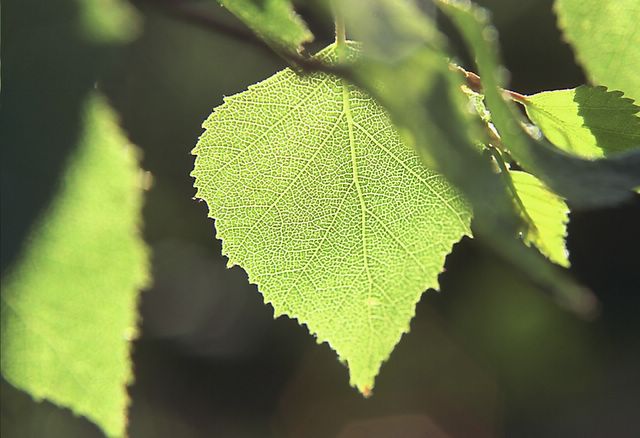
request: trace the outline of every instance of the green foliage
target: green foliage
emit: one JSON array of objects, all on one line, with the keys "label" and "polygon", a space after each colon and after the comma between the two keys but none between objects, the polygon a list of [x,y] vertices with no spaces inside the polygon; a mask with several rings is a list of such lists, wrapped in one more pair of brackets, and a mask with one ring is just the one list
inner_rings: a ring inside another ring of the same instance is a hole
[{"label": "green foliage", "polygon": [[52,2],[21,0],[2,3],[3,24],[1,129],[2,135],[2,261],[3,265],[1,317],[2,375],[8,382],[39,400],[45,399],[87,417],[111,436],[125,435],[128,400],[125,386],[131,379],[130,341],[137,326],[137,291],[146,282],[147,256],[137,230],[141,217],[140,173],[134,151],[116,124],[116,116],[103,98],[94,96],[96,85],[112,59],[116,47],[133,39],[138,29],[138,16],[127,2],[112,0],[63,0]]},{"label": "green foliage", "polygon": [[[336,306],[332,293],[327,306],[320,292],[309,295],[308,291],[332,291],[335,286],[325,278],[326,273],[352,268],[340,258],[325,257],[306,278],[300,280],[299,263],[308,275],[304,253],[320,258],[323,248],[308,247],[308,240],[330,243],[324,232],[328,229],[344,234],[341,227],[318,226],[300,199],[315,199],[318,181],[332,193],[341,191],[331,188],[338,171],[329,171],[330,180],[324,181],[318,172],[309,177],[299,169],[318,171],[311,163],[317,161],[315,148],[298,157],[300,147],[309,143],[307,130],[313,129],[312,143],[324,144],[316,135],[329,131],[329,138],[340,137],[333,132],[339,123],[342,112],[337,97],[326,100],[326,93],[341,94],[329,87],[317,96],[309,82],[319,76],[301,78],[287,70],[286,82],[278,75],[227,101],[205,124],[207,130],[195,150],[197,157],[195,169],[197,196],[207,201],[230,264],[241,264],[279,314],[290,314],[309,326],[321,341],[327,340],[350,366],[353,383],[367,393],[380,366],[405,329],[390,331],[383,347],[378,349],[376,359],[363,366],[369,354],[344,342],[345,332],[325,324],[324,307]],[[585,310],[581,288],[532,253],[525,251],[513,238],[524,223],[525,243],[537,245],[547,257],[564,266],[568,265],[564,243],[567,210],[564,202],[541,182],[515,174],[513,194],[481,154],[478,144],[486,140],[478,120],[468,116],[459,78],[450,71],[440,35],[434,31],[430,20],[417,10],[395,7],[391,1],[377,0],[368,5],[382,13],[376,19],[386,31],[386,39],[377,38],[367,20],[361,20],[362,1],[343,2],[339,6],[352,33],[364,39],[360,55],[346,64],[349,79],[376,98],[386,109],[405,144],[414,149],[425,164],[441,173],[461,190],[474,206],[477,227],[500,253],[534,275],[543,284],[550,286],[568,306],[578,311]],[[541,147],[548,156],[527,161],[545,166],[549,153],[553,178],[561,160],[579,169],[573,172],[584,178],[587,171],[569,158],[547,145],[540,146],[519,127],[517,114],[500,98],[498,125],[514,127],[503,139],[508,148],[514,144],[516,158],[525,159]],[[627,165],[625,179],[605,185],[595,202],[614,202],[628,195],[634,180],[632,159]],[[351,230],[353,248],[360,241],[363,254],[370,254],[361,228]],[[478,24],[479,14],[468,14],[473,20],[463,26],[483,39],[486,34]],[[306,292],[292,304],[289,300],[291,289],[286,282],[305,285]],[[345,161],[347,135],[340,146],[330,148],[334,159],[342,154],[341,162]],[[421,289],[417,289],[403,314],[407,323]],[[466,21],[469,9],[443,2],[443,7],[460,12]],[[600,184],[615,174],[604,164]],[[377,143],[391,150],[388,140],[372,134]],[[499,95],[498,84],[494,79],[490,100]],[[535,198],[541,196],[548,200],[546,211]],[[395,266],[387,264],[390,269],[414,269],[406,264]],[[477,46],[491,55],[492,48],[479,42]],[[576,198],[586,203],[587,195],[581,191]],[[359,346],[369,338],[353,337]],[[520,213],[513,200],[514,194],[520,202]],[[369,108],[359,110],[372,113],[365,119],[376,118]],[[323,219],[335,217],[327,213],[318,215]],[[564,179],[556,184],[566,191]],[[323,166],[319,169],[330,170],[338,165]],[[350,321],[362,321],[351,313]],[[543,217],[551,212],[553,221]],[[485,66],[493,60],[485,56]],[[300,109],[293,103],[304,101]],[[335,118],[321,117],[330,112]],[[291,164],[292,157],[302,162]],[[614,192],[619,198],[609,199]],[[542,168],[544,177],[549,169]]]},{"label": "green foliage", "polygon": [[547,139],[560,148],[570,153],[589,158],[598,158],[640,147],[640,118],[636,115],[640,109],[631,99],[623,98],[621,92],[609,92],[603,87],[594,87],[582,86],[574,89],[543,92],[530,96],[522,101],[531,120],[540,128]]},{"label": "green foliage", "polygon": [[299,16],[295,13],[290,0],[217,0],[259,35],[275,47],[295,51],[303,44],[312,40],[313,36]]},{"label": "green foliage", "polygon": [[640,49],[640,34],[637,30],[640,22],[640,3],[636,0],[617,0],[613,1],[591,0],[556,0],[555,5],[559,26],[564,32],[566,39],[573,45],[578,59],[585,68],[590,79],[594,84],[607,86],[610,90],[620,90],[635,101],[640,103]]},{"label": "green foliage", "polygon": [[640,186],[640,151],[635,151],[624,156],[595,160],[586,160],[567,154],[544,141],[534,139],[523,129],[521,117],[512,103],[503,98],[495,37],[495,30],[490,25],[487,11],[469,3],[450,0],[438,0],[438,4],[451,17],[473,52],[479,69],[487,105],[494,123],[508,151],[522,168],[540,179],[555,192],[562,196],[575,205],[583,208],[616,204],[633,197],[633,188]]},{"label": "green foliage", "polygon": [[132,379],[130,344],[137,331],[137,292],[147,283],[147,254],[138,229],[141,218],[142,174],[137,163],[136,152],[119,130],[111,110],[103,98],[94,95],[87,103],[82,136],[76,150],[67,164],[56,198],[31,233],[18,261],[2,279],[2,352],[1,367],[4,377],[15,386],[28,392],[38,399],[47,399],[89,418],[101,427],[108,436],[124,436],[128,401],[126,386]]},{"label": "green foliage", "polygon": [[139,33],[139,18],[134,8],[130,3],[119,0],[74,0],[78,7],[80,16],[78,20],[83,36],[89,41],[93,41],[98,43],[129,42]]},{"label": "green foliage", "polygon": [[[514,237],[521,226],[519,217],[503,180],[495,173],[490,161],[483,157],[479,145],[485,140],[483,128],[479,120],[468,111],[468,101],[460,91],[462,80],[457,74],[452,74],[444,47],[444,37],[438,33],[425,33],[418,35],[414,30],[414,26],[402,27],[406,20],[420,23],[424,29],[433,27],[431,20],[420,12],[413,10],[409,19],[404,13],[393,16],[398,22],[387,24],[398,32],[406,31],[406,35],[399,35],[398,39],[404,43],[404,56],[388,59],[378,57],[381,47],[373,48],[373,53],[363,44],[361,56],[350,66],[354,81],[377,99],[385,108],[407,144],[415,149],[426,166],[439,172],[462,191],[473,206],[474,212],[474,223],[479,233],[491,237],[488,241],[500,247],[514,245]],[[387,0],[376,0],[375,2],[387,3]]]},{"label": "green foliage", "polygon": [[[460,92],[462,84],[460,76],[452,71],[445,55],[442,37],[436,36],[425,40],[402,58],[389,62],[368,54],[365,46],[359,59],[352,67],[356,81],[384,105],[406,142],[414,147],[426,166],[437,170],[461,190],[473,207],[475,235],[512,264],[525,272],[555,295],[558,301],[580,314],[588,314],[594,310],[583,290],[572,278],[548,263],[541,255],[526,248],[515,237],[529,225],[518,210],[505,178],[496,173],[491,162],[481,151],[490,139],[479,118],[473,116],[480,102],[476,101],[472,107],[464,94]],[[413,18],[428,22],[428,17],[414,13]]]},{"label": "green foliage", "polygon": [[[437,277],[451,248],[464,234],[469,235],[470,211],[458,193],[442,177],[424,167],[415,152],[403,145],[385,111],[370,97],[345,81],[322,73],[300,77],[289,68],[227,100],[204,124],[206,130],[194,150],[197,197],[206,200],[230,264],[242,266],[278,315],[286,314],[307,325],[320,342],[326,341],[350,367],[351,383],[367,395],[380,368],[403,333],[407,331],[417,302],[425,289],[438,287]],[[323,53],[324,58],[334,56],[332,47]]]},{"label": "green foliage", "polygon": [[[630,199],[640,183],[640,119],[633,99],[639,100],[640,40],[640,4],[636,1],[556,0],[559,23],[595,86],[545,92],[517,99],[546,138],[537,137],[505,93],[495,34],[487,12],[467,1],[436,0],[437,5],[452,19],[475,58],[482,78],[473,91],[450,61],[446,40],[430,17],[411,2],[391,0],[310,1],[307,9],[325,12],[332,5],[337,25],[337,43],[310,60],[301,48],[314,37],[288,0],[218,0],[295,68],[287,69],[225,100],[204,123],[205,131],[194,150],[196,196],[206,201],[230,265],[241,265],[275,312],[296,319],[322,342],[327,342],[350,368],[351,384],[368,396],[381,366],[408,328],[423,291],[438,288],[438,277],[454,244],[470,232],[473,210],[475,234],[511,264],[523,270],[568,307],[584,316],[594,309],[588,295],[558,266],[569,267],[566,243],[569,207],[590,208],[613,205]],[[127,386],[131,381],[130,342],[136,333],[138,292],[147,283],[147,254],[138,229],[141,218],[141,174],[134,149],[116,124],[113,109],[93,90],[114,45],[132,40],[140,26],[132,6],[116,0],[68,1],[11,19],[11,28],[34,55],[27,59],[7,40],[8,69],[3,63],[3,80],[2,129],[12,143],[30,152],[9,167],[9,178],[47,207],[26,237],[20,256],[2,278],[2,373],[9,382],[39,399],[47,399],[94,421],[110,436],[126,435]],[[56,168],[62,168],[60,182],[50,198],[28,185],[29,172],[52,172],[48,181],[56,181]],[[47,156],[39,144],[65,146]],[[168,5],[191,18],[198,12]],[[344,25],[358,43],[345,42]],[[63,17],[49,26],[49,12]],[[32,80],[13,85],[23,74]],[[38,119],[38,130],[24,129]],[[46,155],[39,165],[31,156]]]},{"label": "green foliage", "polygon": [[396,62],[422,46],[424,42],[434,40],[440,37],[435,25],[432,21],[425,18],[420,9],[414,2],[402,0],[340,0],[332,3],[335,14],[343,17],[351,38],[361,43],[367,54],[385,62]]},{"label": "green foliage", "polygon": [[567,226],[569,209],[564,201],[544,185],[540,180],[525,172],[519,171],[510,171],[509,174],[515,188],[518,199],[523,210],[523,214],[531,226],[526,230],[523,237],[525,242],[530,245],[534,245],[553,262],[565,267],[569,267],[568,253],[566,247],[565,240],[567,233]]}]

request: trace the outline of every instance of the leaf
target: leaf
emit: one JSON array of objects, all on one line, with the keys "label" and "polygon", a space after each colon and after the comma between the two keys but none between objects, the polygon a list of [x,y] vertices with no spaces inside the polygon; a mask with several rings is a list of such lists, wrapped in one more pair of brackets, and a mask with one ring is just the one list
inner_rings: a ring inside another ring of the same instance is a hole
[{"label": "leaf", "polygon": [[564,201],[544,185],[540,180],[525,172],[519,171],[510,171],[509,173],[524,211],[525,216],[532,226],[523,236],[525,243],[536,246],[542,253],[552,261],[564,267],[569,267],[568,254],[565,241],[567,234],[567,226],[569,209]]},{"label": "leaf", "polygon": [[268,42],[279,48],[295,51],[303,44],[313,40],[313,36],[303,21],[295,12],[290,0],[218,0],[220,4],[228,9],[254,31]]},{"label": "leaf", "polygon": [[633,189],[640,186],[640,151],[632,151],[605,159],[589,160],[570,155],[546,142],[532,138],[524,130],[521,117],[512,103],[505,100],[502,93],[497,48],[494,44],[495,40],[495,29],[489,25],[487,12],[471,3],[453,0],[438,0],[437,4],[452,18],[474,55],[479,69],[486,101],[493,122],[510,154],[519,164],[525,170],[539,178],[551,189],[577,207],[590,208],[613,205],[629,199],[633,196]]},{"label": "leaf", "polygon": [[429,40],[440,38],[435,25],[431,20],[424,20],[421,10],[415,2],[408,0],[343,0],[330,2],[332,7],[336,14],[344,18],[345,24],[350,36],[360,43],[369,56],[373,56],[382,61],[389,62],[401,59]]},{"label": "leaf", "polygon": [[640,103],[640,77],[637,73],[640,69],[640,31],[638,27],[640,20],[640,3],[636,0],[617,0],[613,1],[591,0],[556,0],[555,9],[560,27],[563,31],[566,38],[574,47],[579,61],[585,68],[588,76],[593,83],[606,86],[610,89],[622,91],[629,97]]},{"label": "leaf", "polygon": [[[1,13],[4,20],[2,28],[2,93],[0,107],[0,134],[2,146],[0,197],[0,219],[3,229],[12,231],[2,234],[0,258],[3,272],[19,253],[21,245],[36,219],[50,202],[68,156],[76,146],[80,128],[79,121],[87,94],[94,90],[103,73],[107,72],[117,58],[117,47],[132,37],[135,30],[129,24],[136,22],[133,6],[123,0],[61,0],[52,2],[37,0],[2,1]],[[93,19],[99,20],[104,27],[96,23]],[[37,128],[27,128],[36,124]]]},{"label": "leaf", "polygon": [[[324,74],[301,76],[287,69],[229,99],[204,122],[205,131],[194,150],[197,197],[206,200],[230,265],[240,264],[265,297],[265,302],[273,304],[275,316],[285,314],[308,326],[320,343],[326,341],[349,366],[351,384],[368,395],[383,361],[387,359],[403,333],[407,332],[418,300],[425,289],[438,287],[437,277],[453,244],[469,233],[470,210],[460,196],[441,176],[424,167],[415,152],[403,145],[384,110],[364,92],[338,78]],[[333,47],[322,53],[322,59],[334,58]]]},{"label": "leaf", "polygon": [[141,28],[138,15],[133,5],[128,2],[120,0],[76,0],[79,16],[78,21],[82,32],[86,40],[98,43],[112,43],[116,42],[125,43],[130,41],[138,35]]},{"label": "leaf", "polygon": [[588,158],[597,158],[640,147],[640,119],[637,115],[640,107],[634,105],[632,100],[624,98],[621,92],[616,91],[610,92],[603,87],[582,86],[575,89],[548,91],[529,96],[522,102],[530,118],[542,131],[548,140],[565,151]]},{"label": "leaf", "polygon": [[108,436],[121,436],[125,434],[128,399],[126,387],[132,380],[130,353],[131,340],[136,335],[138,291],[147,283],[147,252],[138,231],[141,215],[141,172],[138,166],[135,151],[116,125],[113,112],[103,98],[94,95],[87,101],[83,132],[78,147],[70,157],[56,197],[31,233],[18,261],[2,279],[1,372],[11,384],[30,393],[37,399],[47,399],[88,418],[101,427]]}]

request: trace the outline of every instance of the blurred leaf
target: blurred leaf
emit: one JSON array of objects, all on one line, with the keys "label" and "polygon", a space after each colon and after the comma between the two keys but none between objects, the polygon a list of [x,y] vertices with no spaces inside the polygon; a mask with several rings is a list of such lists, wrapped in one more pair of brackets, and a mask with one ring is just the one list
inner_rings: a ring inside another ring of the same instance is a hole
[{"label": "blurred leaf", "polygon": [[632,190],[640,185],[640,151],[628,152],[608,159],[588,160],[569,155],[546,142],[534,139],[526,133],[521,122],[522,118],[512,103],[505,100],[501,92],[495,30],[489,23],[487,11],[468,2],[449,0],[438,0],[438,4],[452,19],[462,34],[467,44],[474,53],[482,81],[486,102],[494,123],[502,138],[502,142],[516,161],[527,171],[535,175],[555,192],[564,197],[576,207],[589,208],[616,204],[633,197]]},{"label": "blurred leaf", "polygon": [[556,0],[555,5],[559,26],[563,31],[566,38],[574,47],[579,61],[585,68],[588,76],[593,83],[607,86],[610,90],[620,90],[635,101],[640,103],[640,77],[637,73],[640,69],[640,33],[638,27],[640,20],[640,2],[636,0],[617,0],[613,1],[593,0]]},{"label": "blurred leaf", "polygon": [[[350,367],[351,383],[366,395],[370,392],[382,362],[387,359],[403,333],[407,332],[418,300],[425,289],[438,287],[438,275],[453,244],[469,233],[470,211],[458,192],[439,175],[425,168],[414,151],[403,145],[386,113],[371,97],[341,79],[324,74],[301,76],[287,69],[229,99],[204,122],[206,130],[194,150],[197,197],[206,200],[230,265],[241,265],[274,308],[275,315],[286,314],[306,325],[321,343],[326,341]],[[322,59],[335,58],[334,45],[320,54]]]},{"label": "blurred leaf", "polygon": [[128,42],[135,38],[138,34],[140,27],[139,18],[135,9],[131,3],[120,0],[75,0],[79,8],[79,22],[82,32],[88,41],[93,41],[99,43]]},{"label": "blurred leaf", "polygon": [[524,241],[529,245],[534,245],[553,262],[565,267],[569,267],[568,253],[566,247],[567,226],[569,209],[564,201],[545,186],[540,180],[525,172],[519,171],[510,171],[509,173],[519,198],[522,204],[526,218],[532,225],[524,235]]},{"label": "blurred leaf", "polygon": [[[134,36],[129,24],[136,21],[128,2],[112,0],[60,0],[52,2],[37,0],[3,0],[2,5],[2,93],[0,97],[0,129],[2,140],[0,215],[3,228],[11,230],[2,237],[1,263],[3,272],[19,253],[22,243],[33,224],[52,199],[57,182],[63,170],[67,158],[72,152],[79,136],[81,116],[86,95],[109,70],[122,43]],[[98,19],[103,25],[95,24]]]},{"label": "blurred leaf", "polygon": [[423,45],[425,41],[440,38],[435,25],[431,20],[424,20],[422,12],[412,0],[341,0],[332,2],[333,10],[343,18],[350,37],[360,43],[368,55],[389,62],[397,61]]},{"label": "blurred leaf", "polygon": [[109,437],[125,435],[128,399],[126,385],[131,382],[132,374],[129,352],[131,340],[136,335],[138,291],[147,283],[147,252],[138,232],[141,218],[141,172],[138,166],[135,151],[118,128],[111,109],[102,97],[93,95],[87,102],[82,134],[78,146],[68,162],[55,199],[31,233],[19,260],[2,279],[2,348],[1,369],[8,382],[40,399],[45,398],[88,418],[100,426]]},{"label": "blurred leaf", "polygon": [[597,158],[631,149],[640,147],[640,118],[636,115],[640,109],[631,99],[622,98],[622,93],[617,91],[609,92],[603,87],[582,86],[575,89],[561,90],[544,92],[529,96],[522,102],[530,118],[553,144],[570,153],[589,158]]},{"label": "blurred leaf", "polygon": [[313,36],[303,21],[295,12],[290,0],[217,0],[234,14],[256,33],[270,43],[279,48],[283,48],[294,52],[303,44],[313,40]]}]

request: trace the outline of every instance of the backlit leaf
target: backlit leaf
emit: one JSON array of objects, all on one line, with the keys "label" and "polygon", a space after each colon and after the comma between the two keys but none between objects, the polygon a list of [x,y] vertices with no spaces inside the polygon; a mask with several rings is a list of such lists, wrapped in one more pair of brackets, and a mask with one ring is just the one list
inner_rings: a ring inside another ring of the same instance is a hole
[{"label": "backlit leaf", "polygon": [[609,92],[603,87],[594,87],[582,86],[575,89],[548,91],[529,96],[523,101],[528,115],[553,144],[568,152],[588,158],[597,158],[640,147],[640,119],[637,115],[640,107],[634,105],[632,100],[624,98],[621,92]]},{"label": "backlit leaf", "polygon": [[525,243],[536,246],[542,253],[555,263],[565,267],[569,267],[568,254],[565,241],[567,233],[567,226],[569,209],[564,201],[551,191],[539,180],[526,172],[518,171],[509,171],[510,176],[523,207],[523,215],[532,225],[523,235]]},{"label": "backlit leaf", "polygon": [[128,2],[120,0],[76,0],[75,2],[79,10],[78,22],[81,28],[85,40],[101,43],[128,42],[136,37],[140,29],[140,20],[134,6]]},{"label": "backlit leaf", "polygon": [[636,0],[556,0],[555,5],[559,25],[568,41],[574,46],[578,60],[585,68],[588,76],[594,84],[607,86],[611,90],[620,90],[635,101],[640,103],[640,49],[640,2]]},{"label": "backlit leaf", "polygon": [[[197,196],[207,202],[229,264],[242,266],[278,315],[285,314],[306,325],[321,343],[326,341],[348,365],[352,384],[367,395],[383,361],[387,359],[403,333],[407,332],[418,300],[425,289],[438,287],[438,276],[454,243],[469,233],[470,210],[457,191],[441,176],[425,168],[414,151],[403,144],[384,110],[364,92],[340,79],[324,74],[301,76],[287,69],[229,99],[204,122],[205,131],[194,150]],[[333,57],[331,47],[323,56]]]},{"label": "backlit leaf", "polygon": [[488,110],[506,148],[523,169],[537,176],[550,188],[577,207],[588,208],[617,204],[632,197],[634,189],[640,186],[640,151],[631,151],[608,158],[593,160],[583,159],[566,153],[543,140],[535,139],[526,133],[521,123],[522,118],[513,104],[505,100],[501,88],[502,84],[495,38],[495,29],[490,25],[487,12],[469,2],[453,0],[438,0],[438,5],[452,18],[475,57],[480,74]]},{"label": "backlit leaf", "polygon": [[279,48],[284,48],[295,52],[303,44],[313,40],[313,36],[303,21],[295,12],[290,0],[217,0],[228,9],[254,31],[268,42]]},{"label": "backlit leaf", "polygon": [[138,292],[147,282],[147,253],[138,229],[141,218],[141,174],[134,149],[120,131],[111,109],[103,98],[93,95],[87,103],[82,136],[67,165],[56,197],[31,233],[19,259],[2,280],[1,322],[1,371],[10,383],[39,399],[46,399],[87,417],[102,428],[108,436],[124,436],[126,427],[128,398],[126,386],[133,380],[130,353],[131,341],[137,331],[137,310]]}]

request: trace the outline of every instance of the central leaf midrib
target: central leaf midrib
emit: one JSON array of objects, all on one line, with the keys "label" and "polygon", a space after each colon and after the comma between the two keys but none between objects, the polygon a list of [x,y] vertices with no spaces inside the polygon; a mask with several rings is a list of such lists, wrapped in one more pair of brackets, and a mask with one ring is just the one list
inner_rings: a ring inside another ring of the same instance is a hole
[{"label": "central leaf midrib", "polygon": [[363,192],[359,177],[354,129],[354,121],[351,111],[349,86],[347,82],[343,80],[342,81],[343,110],[346,119],[349,137],[350,152],[352,167],[352,176],[360,204],[361,216],[361,226],[363,254],[363,268],[366,272],[368,283],[366,307],[368,315],[368,321],[370,333],[367,342],[367,352],[369,363],[371,360],[371,345],[373,333],[372,319],[370,302],[372,293],[373,281],[368,263],[368,252],[366,236],[366,221],[367,209],[365,203]]}]

